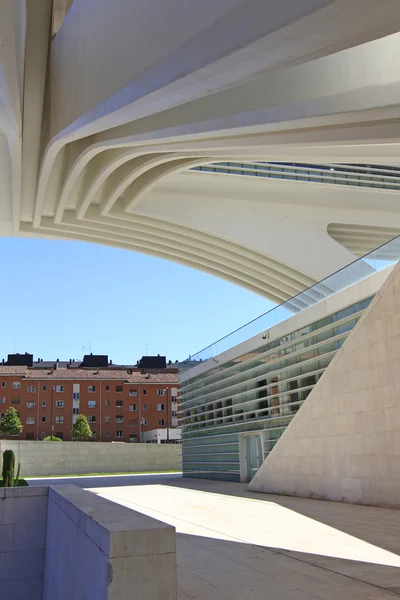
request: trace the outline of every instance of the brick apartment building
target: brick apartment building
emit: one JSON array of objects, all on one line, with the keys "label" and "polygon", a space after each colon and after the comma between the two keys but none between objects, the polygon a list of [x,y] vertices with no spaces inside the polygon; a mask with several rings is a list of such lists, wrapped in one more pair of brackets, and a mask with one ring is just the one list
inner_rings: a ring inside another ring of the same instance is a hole
[{"label": "brick apartment building", "polygon": [[0,365],[0,419],[10,405],[16,409],[23,424],[23,433],[15,439],[40,440],[52,433],[66,441],[72,440],[72,427],[79,413],[87,416],[95,441],[110,441],[131,442],[146,441],[151,431],[165,429],[164,441],[180,441],[177,403],[178,381],[178,369],[166,364],[165,357],[144,357],[135,365],[123,366],[113,365],[106,356],[86,355],[82,361],[56,362],[33,361],[31,354],[19,355],[8,355],[8,360]]}]

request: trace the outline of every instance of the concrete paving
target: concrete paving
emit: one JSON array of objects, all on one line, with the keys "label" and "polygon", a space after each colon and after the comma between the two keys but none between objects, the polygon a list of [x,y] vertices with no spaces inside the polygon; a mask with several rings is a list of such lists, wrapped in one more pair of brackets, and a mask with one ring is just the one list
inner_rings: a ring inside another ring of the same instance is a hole
[{"label": "concrete paving", "polygon": [[177,548],[179,600],[258,600],[265,597],[271,600],[336,599],[355,599],[382,600],[400,596],[400,511],[294,498],[271,496],[246,492],[244,485],[177,478],[155,484],[93,489],[95,493],[174,525],[177,531]]},{"label": "concrete paving", "polygon": [[[346,599],[381,600],[400,597],[400,511],[395,510],[253,493],[248,492],[243,484],[184,479],[173,474],[77,478],[73,482],[83,487],[89,482],[93,492],[128,507],[174,525],[177,531],[177,549],[179,600],[299,600],[311,599],[338,600]],[[58,481],[46,480],[53,484]]]}]

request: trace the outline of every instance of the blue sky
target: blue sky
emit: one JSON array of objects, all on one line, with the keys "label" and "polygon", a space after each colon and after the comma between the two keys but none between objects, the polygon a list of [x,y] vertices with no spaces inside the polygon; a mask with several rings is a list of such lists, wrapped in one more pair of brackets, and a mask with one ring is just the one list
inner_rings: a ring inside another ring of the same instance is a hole
[{"label": "blue sky", "polygon": [[1,273],[2,289],[1,301],[0,358],[5,358],[9,352],[32,352],[35,358],[68,360],[81,358],[83,353],[107,354],[115,363],[132,364],[144,354],[161,354],[172,360],[185,358],[274,306],[268,300],[229,283],[206,274],[171,262],[127,251],[87,243],[16,238],[0,238]]}]

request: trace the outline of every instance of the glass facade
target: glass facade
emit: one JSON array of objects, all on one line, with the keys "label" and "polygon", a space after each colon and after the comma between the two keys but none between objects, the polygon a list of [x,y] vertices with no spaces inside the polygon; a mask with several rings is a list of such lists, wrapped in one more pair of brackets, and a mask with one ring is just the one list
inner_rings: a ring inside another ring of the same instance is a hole
[{"label": "glass facade", "polygon": [[[247,461],[252,456],[260,463],[271,450],[323,373],[373,298],[369,297],[280,338],[261,345],[253,351],[220,365],[216,364],[204,373],[187,379],[181,383],[182,415],[183,471],[186,476],[240,481],[240,434],[249,434],[245,441]],[[248,465],[248,472],[254,471],[254,463]],[[253,430],[258,432],[256,437],[250,435]]]},{"label": "glass facade", "polygon": [[362,165],[340,164],[336,163],[324,165],[301,163],[275,162],[256,162],[220,162],[194,167],[190,170],[203,172],[247,176],[252,176],[273,179],[278,179],[316,183],[327,183],[331,184],[394,190],[400,190],[400,168],[386,165]]}]

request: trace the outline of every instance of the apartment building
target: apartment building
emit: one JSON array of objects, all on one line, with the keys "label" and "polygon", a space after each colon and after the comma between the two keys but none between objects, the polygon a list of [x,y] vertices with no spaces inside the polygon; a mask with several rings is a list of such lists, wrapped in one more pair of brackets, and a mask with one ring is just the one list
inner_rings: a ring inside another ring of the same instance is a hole
[{"label": "apartment building", "polygon": [[82,361],[56,362],[33,361],[32,354],[19,355],[9,355],[7,361],[0,365],[0,419],[9,407],[13,406],[17,411],[23,424],[23,433],[15,439],[39,440],[52,434],[66,441],[72,440],[72,426],[79,414],[86,415],[93,433],[93,441],[116,442],[137,442],[152,439],[146,433],[155,430],[167,430],[161,441],[175,443],[180,441],[177,398],[178,390],[178,373],[176,368],[166,365],[165,357],[144,357],[134,366],[121,366],[110,363],[107,356],[87,355]]}]

